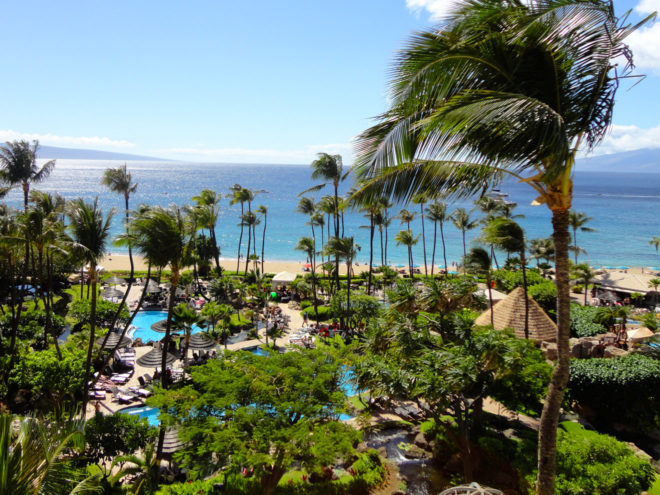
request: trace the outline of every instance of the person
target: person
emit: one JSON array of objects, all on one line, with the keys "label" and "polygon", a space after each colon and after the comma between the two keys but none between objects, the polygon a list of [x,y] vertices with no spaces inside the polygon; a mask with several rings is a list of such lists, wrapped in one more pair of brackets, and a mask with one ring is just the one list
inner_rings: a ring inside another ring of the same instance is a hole
[{"label": "person", "polygon": [[303,322],[305,326],[307,326],[308,320],[308,313],[306,312],[304,313],[303,314]]}]

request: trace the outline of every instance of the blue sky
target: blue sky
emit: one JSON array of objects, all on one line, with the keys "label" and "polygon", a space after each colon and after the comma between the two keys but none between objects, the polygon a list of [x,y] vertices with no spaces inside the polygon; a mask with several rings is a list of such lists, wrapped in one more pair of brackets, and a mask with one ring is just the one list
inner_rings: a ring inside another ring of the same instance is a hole
[{"label": "blue sky", "polygon": [[[119,1],[113,2],[4,0],[0,24],[0,42],[4,48],[0,92],[0,141],[38,138],[42,144],[133,153],[190,161],[308,164],[319,150],[341,154],[351,162],[351,139],[370,124],[370,118],[386,109],[387,72],[393,56],[412,31],[432,26],[434,18],[444,12],[449,3],[441,0],[355,0],[317,1],[304,0],[227,2],[223,1]],[[597,154],[660,146],[660,22],[643,30],[630,40],[639,70],[648,76],[631,90],[626,83],[619,93],[612,132]],[[660,8],[660,0],[614,0],[617,14],[634,8],[633,19]]]}]

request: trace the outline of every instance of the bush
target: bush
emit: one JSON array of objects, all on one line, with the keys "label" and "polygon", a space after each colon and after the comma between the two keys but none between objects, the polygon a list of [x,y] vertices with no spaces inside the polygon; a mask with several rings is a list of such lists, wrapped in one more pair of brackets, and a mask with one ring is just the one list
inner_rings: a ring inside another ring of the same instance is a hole
[{"label": "bush", "polygon": [[550,280],[546,280],[542,282],[534,285],[528,286],[528,295],[536,301],[542,308],[547,313],[554,319],[556,310],[557,300],[557,289],[554,282]]},{"label": "bush", "polygon": [[303,309],[313,306],[313,302],[309,300],[302,300],[300,304],[300,308]]},{"label": "bush", "polygon": [[584,286],[579,284],[577,284],[572,287],[572,292],[578,294],[582,294],[584,290]]},{"label": "bush", "polygon": [[571,304],[570,315],[570,324],[571,336],[576,337],[588,337],[607,332],[607,330],[602,324],[595,322],[595,318],[598,311],[597,307],[582,306],[578,304]]},{"label": "bush", "polygon": [[[496,283],[496,288],[501,291],[509,292],[518,287],[523,285],[522,271],[518,270],[513,271],[501,269],[503,270],[497,270],[493,275],[493,279]],[[529,286],[538,284],[547,281],[536,271],[528,270],[526,271],[527,285]]]},{"label": "bush", "polygon": [[[327,306],[319,306],[318,311],[319,321],[326,321],[330,320],[335,316],[331,308]],[[307,314],[310,320],[314,320],[316,314],[313,306],[312,306],[305,309],[301,312],[301,316]]]},{"label": "bush", "polygon": [[596,358],[571,361],[567,399],[592,410],[598,419],[607,423],[618,422],[626,423],[640,429],[656,427],[660,424],[660,361],[638,354],[633,354],[622,357],[608,359]]},{"label": "bush", "polygon": [[558,432],[556,493],[562,495],[588,494],[611,495],[636,495],[649,488],[655,477],[655,473],[651,465],[647,460],[640,458],[625,444],[610,436],[587,430],[576,424],[568,433],[565,428],[560,428]]},{"label": "bush", "polygon": [[237,330],[241,330],[245,329],[252,328],[252,322],[248,319],[247,319],[236,313],[233,313],[230,318],[229,327],[232,332]]}]

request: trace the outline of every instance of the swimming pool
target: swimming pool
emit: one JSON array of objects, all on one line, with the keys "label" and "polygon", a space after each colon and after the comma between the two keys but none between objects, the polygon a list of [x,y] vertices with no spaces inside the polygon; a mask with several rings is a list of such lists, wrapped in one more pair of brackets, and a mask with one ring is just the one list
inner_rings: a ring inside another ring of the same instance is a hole
[{"label": "swimming pool", "polygon": [[[136,328],[129,336],[130,338],[135,339],[140,338],[143,342],[154,341],[159,341],[164,337],[164,333],[157,332],[151,329],[151,325],[159,321],[167,318],[167,312],[161,311],[139,311],[133,320],[132,325]],[[193,326],[192,329],[193,334],[203,330],[197,326]]]},{"label": "swimming pool", "polygon": [[150,426],[154,426],[156,427],[160,425],[160,422],[158,418],[159,410],[156,408],[145,406],[132,406],[127,408],[119,410],[118,412],[131,415],[136,415],[143,419],[146,418]]}]

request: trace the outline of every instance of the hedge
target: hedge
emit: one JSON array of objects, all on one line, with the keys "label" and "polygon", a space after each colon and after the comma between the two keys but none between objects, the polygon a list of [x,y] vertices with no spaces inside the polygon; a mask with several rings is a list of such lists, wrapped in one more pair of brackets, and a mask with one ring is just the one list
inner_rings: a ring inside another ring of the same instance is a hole
[{"label": "hedge", "polygon": [[598,308],[594,307],[584,306],[577,304],[571,304],[570,313],[570,326],[571,336],[576,337],[588,337],[607,332],[607,330],[603,325],[594,321]]}]

